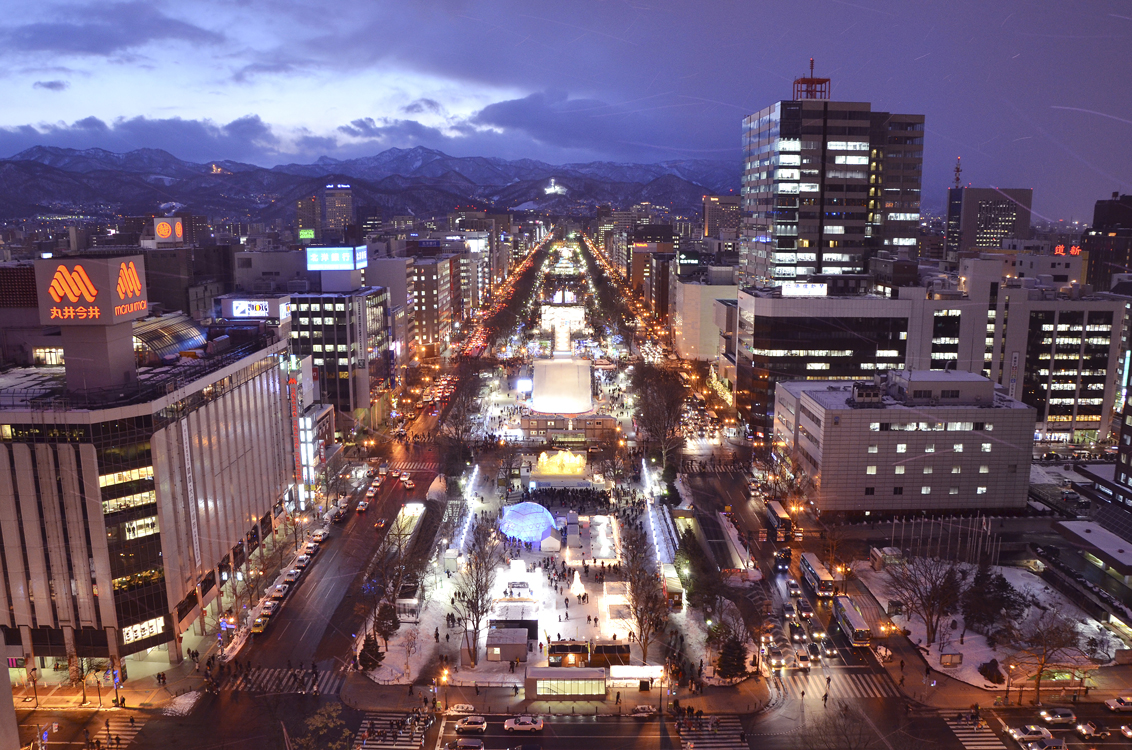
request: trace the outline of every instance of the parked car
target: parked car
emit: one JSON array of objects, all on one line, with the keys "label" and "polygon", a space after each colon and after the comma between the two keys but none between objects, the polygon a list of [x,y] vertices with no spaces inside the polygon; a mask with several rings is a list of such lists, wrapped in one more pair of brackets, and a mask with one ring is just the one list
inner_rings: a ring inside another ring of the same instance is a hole
[{"label": "parked car", "polygon": [[1125,695],[1112,699],[1106,700],[1105,705],[1110,711],[1117,712],[1132,712],[1132,695]]},{"label": "parked car", "polygon": [[268,625],[269,619],[263,616],[255,618],[251,627],[251,632],[254,634],[263,633]]},{"label": "parked car", "polygon": [[306,567],[310,562],[311,558],[308,554],[304,554],[298,556],[295,561],[296,568],[302,569]]},{"label": "parked car", "polygon": [[271,599],[281,600],[286,596],[289,590],[289,585],[284,583],[285,584],[279,584],[274,587],[271,593]]},{"label": "parked car", "polygon": [[1048,724],[1076,724],[1077,718],[1072,710],[1065,708],[1051,708],[1049,709],[1043,709],[1039,714],[1042,719]]},{"label": "parked car", "polygon": [[294,584],[299,578],[302,572],[298,569],[293,569],[288,571],[284,577],[284,582],[290,584]]},{"label": "parked car", "polygon": [[657,709],[655,706],[642,704],[634,707],[630,713],[632,716],[639,717],[649,717],[653,716],[657,713]]},{"label": "parked car", "polygon": [[305,544],[303,549],[303,553],[307,555],[313,556],[319,550],[318,543],[313,541]]},{"label": "parked car", "polygon": [[323,529],[315,531],[312,535],[312,540],[317,543],[321,543],[325,541],[330,538],[330,531]]},{"label": "parked car", "polygon": [[458,720],[455,724],[455,731],[458,733],[469,733],[471,732],[482,733],[486,732],[487,726],[487,721],[485,717],[481,716],[467,716]]},{"label": "parked car", "polygon": [[278,602],[274,600],[269,600],[263,604],[261,608],[261,616],[265,616],[269,617],[277,612],[280,606]]},{"label": "parked car", "polygon": [[484,750],[484,744],[482,740],[470,738],[460,738],[446,744],[446,750]]},{"label": "parked car", "polygon": [[1024,745],[1029,742],[1037,741],[1043,739],[1049,739],[1053,737],[1052,733],[1044,727],[1036,725],[1028,725],[1020,727],[1012,728],[1008,730],[1009,735],[1020,743]]},{"label": "parked car", "polygon": [[465,714],[471,714],[475,710],[473,705],[464,703],[455,703],[457,704],[452,704],[448,710],[448,713]]},{"label": "parked car", "polygon": [[542,731],[544,727],[543,719],[541,717],[526,715],[521,715],[504,721],[504,731],[514,732],[518,731],[525,732],[535,732]]}]

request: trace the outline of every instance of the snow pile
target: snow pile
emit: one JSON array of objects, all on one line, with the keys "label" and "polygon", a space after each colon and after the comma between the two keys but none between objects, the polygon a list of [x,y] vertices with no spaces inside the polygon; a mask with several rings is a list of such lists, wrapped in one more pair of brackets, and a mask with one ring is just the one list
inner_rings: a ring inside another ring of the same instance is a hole
[{"label": "snow pile", "polygon": [[200,691],[192,691],[175,696],[168,705],[164,707],[163,714],[169,716],[187,716],[193,709],[201,696]]},{"label": "snow pile", "polygon": [[[926,627],[922,620],[915,616],[893,616],[891,622],[911,632],[909,638],[920,650],[932,668],[969,684],[991,690],[1006,690],[1006,683],[993,685],[978,671],[978,666],[997,658],[1000,663],[1012,653],[1007,643],[991,647],[983,635],[967,630],[960,645],[959,639],[965,628],[963,616],[957,612],[941,624],[936,643],[925,649]],[[1040,603],[1040,607],[1031,607],[1025,618],[1032,619],[1039,617],[1043,608],[1061,613],[1077,622],[1083,641],[1103,630],[1103,626],[1034,574],[1021,568],[1005,567],[992,567],[993,572],[1001,573],[1019,593]],[[853,562],[853,569],[859,579],[883,608],[888,601],[897,598],[889,593],[887,573],[874,571],[866,561]],[[940,659],[941,648],[962,652],[962,664],[954,667],[942,667]],[[975,574],[976,567],[965,565],[968,570],[968,581]],[[874,643],[881,643],[876,633],[874,628]],[[953,620],[956,628],[950,627]]]}]

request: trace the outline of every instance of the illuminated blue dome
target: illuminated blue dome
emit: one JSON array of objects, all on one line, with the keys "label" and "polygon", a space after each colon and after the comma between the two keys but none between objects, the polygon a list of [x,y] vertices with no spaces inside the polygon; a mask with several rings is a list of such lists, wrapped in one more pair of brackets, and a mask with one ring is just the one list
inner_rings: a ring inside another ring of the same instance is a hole
[{"label": "illuminated blue dome", "polygon": [[505,508],[503,518],[500,524],[500,530],[506,536],[516,538],[524,542],[539,543],[556,527],[553,515],[542,505],[532,502],[524,502]]}]

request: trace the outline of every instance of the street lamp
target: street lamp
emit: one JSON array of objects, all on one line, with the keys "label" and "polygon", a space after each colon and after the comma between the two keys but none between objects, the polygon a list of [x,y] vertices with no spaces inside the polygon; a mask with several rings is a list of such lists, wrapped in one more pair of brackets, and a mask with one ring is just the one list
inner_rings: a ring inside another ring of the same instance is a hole
[{"label": "street lamp", "polygon": [[[1007,664],[1008,670],[1007,674],[1008,680],[1005,697],[1005,705],[1010,706],[1010,699],[1009,695],[1012,682],[1013,671],[1015,667],[1014,663]],[[1021,689],[1019,690],[1020,696],[1019,705],[1021,705]]]}]

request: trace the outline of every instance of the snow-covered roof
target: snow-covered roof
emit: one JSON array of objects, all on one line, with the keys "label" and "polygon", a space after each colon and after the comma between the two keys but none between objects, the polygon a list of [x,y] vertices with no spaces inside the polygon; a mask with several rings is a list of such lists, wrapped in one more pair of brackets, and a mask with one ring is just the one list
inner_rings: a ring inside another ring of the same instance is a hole
[{"label": "snow-covered roof", "polygon": [[1088,548],[1091,553],[1100,558],[1123,576],[1132,575],[1132,541],[1127,540],[1091,521],[1064,521],[1054,524],[1054,528],[1064,536]]}]

